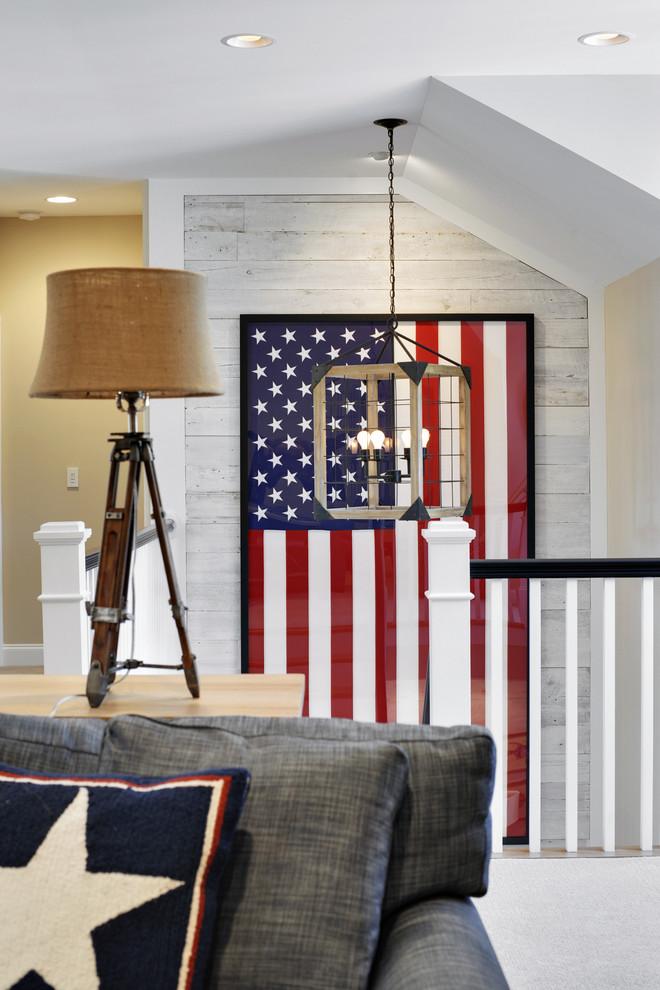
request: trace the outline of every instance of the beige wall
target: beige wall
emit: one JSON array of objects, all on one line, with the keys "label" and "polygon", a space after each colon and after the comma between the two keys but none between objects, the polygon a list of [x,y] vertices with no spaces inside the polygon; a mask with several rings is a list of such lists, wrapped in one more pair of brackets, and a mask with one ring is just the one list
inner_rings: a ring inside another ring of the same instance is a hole
[{"label": "beige wall", "polygon": [[[614,557],[660,557],[660,458],[658,454],[660,430],[660,259],[607,286],[605,294],[605,331],[608,489],[608,555]],[[638,581],[618,581],[616,627],[617,664],[616,687],[616,740],[617,846],[639,842],[639,782],[640,736],[629,727],[638,724],[640,716],[640,589]],[[654,843],[660,842],[660,789],[656,787],[654,815]],[[655,728],[655,767],[660,767],[660,734]],[[660,598],[655,592],[655,629],[660,629]],[[655,676],[655,710],[660,712],[660,678]],[[655,643],[656,672],[660,661],[660,638],[656,630]]]},{"label": "beige wall", "polygon": [[[36,600],[40,586],[39,551],[31,536],[45,520],[84,520],[94,530],[88,548],[99,545],[107,480],[109,448],[105,438],[110,431],[123,429],[124,419],[109,401],[38,400],[28,398],[28,390],[38,362],[44,327],[47,273],[60,269],[113,265],[137,266],[142,264],[141,218],[137,216],[118,217],[46,218],[33,222],[0,218],[1,435],[4,608],[4,643],[42,643],[40,606]],[[81,487],[76,491],[66,490],[66,466],[79,466]]]},{"label": "beige wall", "polygon": [[657,385],[660,362],[660,259],[607,286],[605,294],[605,322],[607,401],[608,484],[608,550],[611,556],[660,556],[660,462],[656,455],[660,426],[660,390]]}]

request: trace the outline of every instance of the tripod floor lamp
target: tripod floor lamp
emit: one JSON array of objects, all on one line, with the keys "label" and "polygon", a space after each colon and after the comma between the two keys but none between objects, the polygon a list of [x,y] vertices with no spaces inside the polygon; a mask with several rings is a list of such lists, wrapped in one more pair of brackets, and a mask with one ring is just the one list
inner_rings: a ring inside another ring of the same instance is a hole
[{"label": "tripod floor lamp", "polygon": [[[39,398],[112,399],[128,416],[128,430],[111,435],[110,471],[95,600],[89,609],[93,631],[93,643],[86,692],[90,706],[99,707],[118,671],[144,667],[170,667],[183,671],[191,696],[199,697],[199,681],[186,627],[186,610],[180,596],[155,467],[152,437],[138,429],[138,414],[145,409],[150,398],[218,395],[221,391],[208,333],[204,277],[188,271],[150,268],[95,268],[56,272],[48,276],[46,329],[40,361],[30,394]],[[180,665],[150,663],[130,658],[121,662],[117,655],[120,625],[129,617],[128,600],[135,545],[141,473],[145,475],[182,655]]]}]

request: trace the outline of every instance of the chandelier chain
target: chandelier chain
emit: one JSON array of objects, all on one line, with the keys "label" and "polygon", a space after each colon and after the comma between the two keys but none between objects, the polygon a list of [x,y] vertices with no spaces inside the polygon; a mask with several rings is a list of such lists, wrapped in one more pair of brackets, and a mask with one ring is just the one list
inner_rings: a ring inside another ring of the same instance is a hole
[{"label": "chandelier chain", "polygon": [[398,327],[398,321],[396,317],[395,296],[395,240],[394,201],[394,154],[393,127],[388,127],[388,176],[389,186],[388,190],[389,196],[389,264],[390,270],[389,277],[390,287],[389,291],[390,299],[390,319],[389,324],[392,331]]}]

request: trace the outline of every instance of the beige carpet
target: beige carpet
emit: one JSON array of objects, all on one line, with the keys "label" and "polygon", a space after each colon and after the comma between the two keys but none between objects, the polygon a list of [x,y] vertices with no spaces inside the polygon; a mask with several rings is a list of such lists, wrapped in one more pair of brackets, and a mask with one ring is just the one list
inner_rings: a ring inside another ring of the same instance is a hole
[{"label": "beige carpet", "polygon": [[501,859],[492,861],[490,889],[485,898],[475,900],[512,990],[635,990],[660,987],[660,858]]}]

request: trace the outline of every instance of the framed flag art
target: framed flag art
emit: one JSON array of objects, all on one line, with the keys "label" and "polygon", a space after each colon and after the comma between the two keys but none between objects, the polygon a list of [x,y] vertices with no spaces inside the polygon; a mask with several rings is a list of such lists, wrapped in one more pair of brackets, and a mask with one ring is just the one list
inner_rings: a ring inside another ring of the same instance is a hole
[{"label": "framed flag art", "polygon": [[[383,721],[418,722],[421,714],[428,656],[426,545],[420,534],[427,523],[419,520],[320,518],[314,511],[314,463],[313,368],[337,360],[355,364],[406,360],[391,342],[392,353],[382,354],[377,340],[387,326],[387,316],[323,315],[265,316],[241,317],[242,664],[244,672],[298,672],[306,675],[305,715]],[[476,532],[471,554],[478,559],[534,557],[533,317],[529,315],[439,315],[399,316],[399,329],[417,345],[416,361],[431,361],[428,348],[469,369],[471,421],[470,450],[472,498],[465,518]],[[527,581],[508,581],[508,836],[523,841],[526,834],[527,753]],[[475,723],[485,722],[484,698],[486,581],[474,581],[472,611],[472,716]],[[359,481],[334,453],[326,468],[338,479],[336,499],[360,496]],[[341,407],[341,428],[350,439],[362,428],[359,405],[348,398]]]}]

